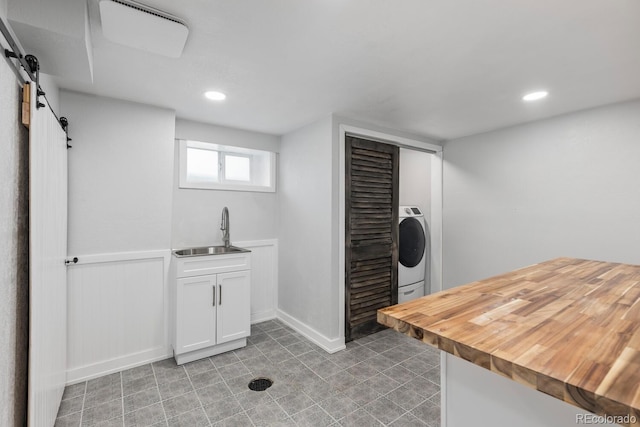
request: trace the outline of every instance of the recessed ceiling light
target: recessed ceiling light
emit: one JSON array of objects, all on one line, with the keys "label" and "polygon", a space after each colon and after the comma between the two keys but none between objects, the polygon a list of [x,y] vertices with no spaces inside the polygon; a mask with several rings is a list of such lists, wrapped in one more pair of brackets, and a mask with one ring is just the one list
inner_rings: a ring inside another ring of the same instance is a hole
[{"label": "recessed ceiling light", "polygon": [[224,93],[216,91],[208,91],[204,93],[205,97],[211,100],[217,101],[221,101],[225,99],[226,99],[226,95]]},{"label": "recessed ceiling light", "polygon": [[532,101],[539,100],[544,98],[548,95],[548,91],[536,91],[538,92],[533,92],[525,95],[522,99],[525,101]]}]

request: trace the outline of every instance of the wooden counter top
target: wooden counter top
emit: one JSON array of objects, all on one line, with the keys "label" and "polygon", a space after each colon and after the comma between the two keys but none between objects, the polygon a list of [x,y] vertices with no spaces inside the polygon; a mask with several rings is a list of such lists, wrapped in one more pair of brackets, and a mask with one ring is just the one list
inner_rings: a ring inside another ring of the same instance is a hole
[{"label": "wooden counter top", "polygon": [[640,266],[567,258],[559,258],[390,307],[378,311],[378,322],[482,367],[599,415],[634,416],[640,421]]}]

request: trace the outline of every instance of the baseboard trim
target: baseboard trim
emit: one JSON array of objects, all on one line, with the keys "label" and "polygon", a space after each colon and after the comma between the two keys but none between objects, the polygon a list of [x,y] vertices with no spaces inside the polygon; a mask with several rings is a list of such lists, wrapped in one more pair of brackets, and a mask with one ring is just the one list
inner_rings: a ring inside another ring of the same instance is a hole
[{"label": "baseboard trim", "polygon": [[118,372],[157,361],[166,359],[173,356],[172,351],[170,347],[157,348],[108,360],[93,364],[71,369],[67,371],[67,380],[66,384],[70,385],[97,378],[113,373]]},{"label": "baseboard trim", "polygon": [[329,353],[334,353],[346,348],[344,341],[344,338],[338,338],[332,339],[328,338],[311,327],[278,308],[277,313],[277,318],[287,325],[324,350]]}]

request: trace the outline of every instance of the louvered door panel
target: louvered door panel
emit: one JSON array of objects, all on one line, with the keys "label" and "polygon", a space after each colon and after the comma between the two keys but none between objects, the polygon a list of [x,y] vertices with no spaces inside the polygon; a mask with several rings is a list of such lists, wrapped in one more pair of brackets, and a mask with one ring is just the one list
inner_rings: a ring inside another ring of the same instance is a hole
[{"label": "louvered door panel", "polygon": [[375,332],[383,328],[376,320],[376,310],[397,303],[397,297],[398,183],[398,147],[378,142],[347,136],[346,141],[346,274],[346,308],[345,335],[347,341]]}]

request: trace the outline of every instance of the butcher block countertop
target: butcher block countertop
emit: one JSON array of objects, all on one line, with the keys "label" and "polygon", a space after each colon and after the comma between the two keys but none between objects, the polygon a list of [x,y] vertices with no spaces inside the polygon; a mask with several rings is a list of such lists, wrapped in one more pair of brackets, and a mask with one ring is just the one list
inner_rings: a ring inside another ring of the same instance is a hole
[{"label": "butcher block countertop", "polygon": [[378,311],[378,322],[491,371],[599,415],[626,416],[640,420],[640,266],[569,258],[559,258],[390,307]]}]

